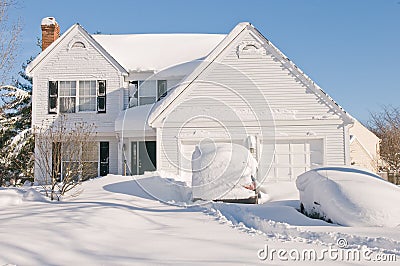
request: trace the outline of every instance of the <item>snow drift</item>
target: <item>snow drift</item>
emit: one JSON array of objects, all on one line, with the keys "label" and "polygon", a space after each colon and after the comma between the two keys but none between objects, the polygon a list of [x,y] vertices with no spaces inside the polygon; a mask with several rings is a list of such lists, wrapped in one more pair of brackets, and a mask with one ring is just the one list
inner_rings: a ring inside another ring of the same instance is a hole
[{"label": "snow drift", "polygon": [[244,187],[252,184],[252,176],[256,176],[257,162],[253,157],[246,147],[237,144],[225,143],[207,143],[196,146],[192,156],[192,179],[193,199],[214,200],[221,199],[246,199],[255,196],[255,192]]},{"label": "snow drift", "polygon": [[311,170],[299,176],[296,181],[296,185],[300,193],[300,199],[304,212],[311,216],[315,216],[334,223],[347,226],[380,226],[393,227],[400,226],[400,192],[400,188],[382,179],[378,176],[368,171],[355,168],[343,167],[325,167]]},{"label": "snow drift", "polygon": [[23,201],[42,201],[40,202],[46,201],[46,200],[43,195],[39,193],[39,192],[32,188],[25,189],[23,188],[1,188],[0,186],[0,207],[6,207],[8,206],[19,205],[23,203]]}]

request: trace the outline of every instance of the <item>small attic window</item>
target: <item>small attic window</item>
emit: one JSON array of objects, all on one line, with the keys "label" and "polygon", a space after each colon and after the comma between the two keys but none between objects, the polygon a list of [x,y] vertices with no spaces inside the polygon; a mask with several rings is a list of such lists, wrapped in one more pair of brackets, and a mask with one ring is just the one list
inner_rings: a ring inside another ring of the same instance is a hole
[{"label": "small attic window", "polygon": [[86,48],[85,44],[83,42],[79,41],[78,41],[74,43],[73,44],[71,47],[72,49],[77,48]]}]

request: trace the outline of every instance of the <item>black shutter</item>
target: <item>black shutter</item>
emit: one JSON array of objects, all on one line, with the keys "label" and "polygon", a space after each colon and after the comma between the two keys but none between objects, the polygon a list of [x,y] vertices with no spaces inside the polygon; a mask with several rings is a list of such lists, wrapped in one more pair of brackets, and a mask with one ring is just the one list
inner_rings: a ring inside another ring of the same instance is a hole
[{"label": "black shutter", "polygon": [[100,142],[100,176],[106,176],[109,172],[109,142]]},{"label": "black shutter", "polygon": [[158,80],[157,83],[157,101],[163,98],[167,95],[167,80]]},{"label": "black shutter", "polygon": [[48,103],[49,101],[48,109],[48,113],[51,114],[56,114],[57,112],[58,93],[58,82],[56,81],[49,81],[49,92]]},{"label": "black shutter", "polygon": [[98,113],[106,113],[106,81],[104,80],[98,80],[97,83],[98,83],[97,90],[97,109]]}]

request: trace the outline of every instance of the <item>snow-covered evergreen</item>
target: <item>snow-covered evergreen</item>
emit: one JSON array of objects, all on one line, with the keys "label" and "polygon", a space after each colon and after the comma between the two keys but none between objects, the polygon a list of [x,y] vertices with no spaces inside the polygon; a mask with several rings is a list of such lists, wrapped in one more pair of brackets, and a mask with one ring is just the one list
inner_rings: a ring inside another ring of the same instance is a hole
[{"label": "snow-covered evergreen", "polygon": [[[14,84],[0,87],[0,185],[13,184],[17,184],[24,180],[33,178],[33,151],[34,145],[33,136],[31,132],[31,108],[32,80],[24,74],[26,65],[24,64],[19,74],[19,78],[14,80]],[[30,58],[27,63],[31,62]]]}]

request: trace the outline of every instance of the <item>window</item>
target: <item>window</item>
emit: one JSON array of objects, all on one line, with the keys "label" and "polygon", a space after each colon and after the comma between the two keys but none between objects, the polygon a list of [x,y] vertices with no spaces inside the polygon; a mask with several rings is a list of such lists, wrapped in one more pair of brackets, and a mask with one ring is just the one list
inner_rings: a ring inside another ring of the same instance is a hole
[{"label": "window", "polygon": [[99,160],[99,144],[96,142],[88,142],[82,146],[82,165],[83,163],[82,172],[82,178],[85,180],[89,178],[97,177],[98,176]]},{"label": "window", "polygon": [[59,83],[60,87],[59,89],[60,95],[59,93],[60,99],[60,113],[75,113],[76,101],[76,81],[60,81]]},{"label": "window", "polygon": [[84,80],[82,81],[49,81],[49,101],[48,114],[56,114],[57,112],[64,113],[87,112],[91,112],[106,113],[106,80]]},{"label": "window", "polygon": [[96,111],[96,81],[79,81],[79,111]]},{"label": "window", "polygon": [[[131,81],[129,89],[129,98],[130,106],[136,106],[135,101],[138,97],[138,105],[143,105],[150,104],[154,103],[161,98],[166,95],[167,89],[167,80],[148,80],[144,81],[143,80],[139,81]],[[138,83],[138,93],[131,93],[134,91],[136,92],[135,87],[134,86]]]},{"label": "window", "polygon": [[96,177],[98,176],[99,162],[99,142],[87,142],[79,145],[79,147],[75,146],[67,145],[60,145],[62,150],[61,175],[61,180],[71,173],[79,173],[78,179],[85,180]]},{"label": "window", "polygon": [[156,102],[156,80],[147,80],[145,81],[139,81],[139,105],[143,105],[150,104]]}]

